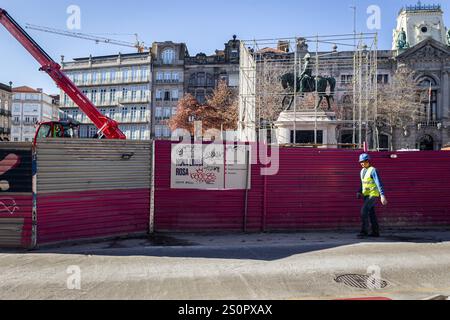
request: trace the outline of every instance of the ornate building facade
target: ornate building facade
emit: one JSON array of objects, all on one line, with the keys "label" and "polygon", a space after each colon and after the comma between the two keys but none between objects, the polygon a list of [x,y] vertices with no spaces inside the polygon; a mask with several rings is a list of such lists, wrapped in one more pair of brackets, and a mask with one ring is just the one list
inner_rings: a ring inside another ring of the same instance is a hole
[{"label": "ornate building facade", "polygon": [[[384,150],[414,149],[423,150],[438,150],[450,143],[450,33],[443,25],[443,13],[439,5],[424,5],[420,4],[413,6],[407,6],[401,9],[397,19],[397,27],[393,34],[393,50],[377,50],[377,83],[389,85],[398,69],[405,66],[414,72],[414,80],[418,92],[430,92],[420,111],[421,116],[413,123],[408,123],[405,127],[392,129],[382,127],[379,131],[379,149]],[[343,120],[351,120],[351,111],[345,108],[351,104],[350,88],[354,75],[351,61],[354,56],[354,51],[343,51],[332,54],[327,59],[328,65],[333,66],[333,60],[341,62],[330,70],[331,75],[337,79],[336,97],[336,106],[340,111]],[[333,118],[329,118],[319,122],[319,143],[328,144],[332,147],[354,143],[354,131],[351,125],[330,121]],[[296,135],[303,130],[310,132],[314,120],[300,113],[295,114],[299,120],[294,126],[294,115],[284,112],[276,123],[278,143],[293,143],[293,131],[295,126]],[[363,140],[370,140],[373,133],[362,130]],[[300,142],[311,143],[310,138]],[[311,53],[313,61],[315,53]],[[348,63],[342,62],[348,59]],[[335,136],[329,132],[335,132]]]},{"label": "ornate building facade", "polygon": [[215,54],[208,56],[204,53],[200,53],[195,56],[188,57],[185,62],[185,76],[184,89],[185,93],[189,93],[196,97],[199,102],[203,103],[206,99],[213,91],[217,86],[220,81],[225,81],[229,87],[236,88],[239,86],[239,58],[240,42],[235,35],[233,39],[225,43],[224,50],[216,50]]},{"label": "ornate building facade", "polygon": [[171,136],[171,131],[166,122],[176,113],[178,101],[184,95],[184,87],[185,77],[184,75],[185,61],[189,55],[186,44],[182,43],[175,43],[170,41],[153,43],[152,49],[153,67],[153,83],[152,90],[154,94],[153,99],[152,136],[156,139],[169,139]]}]

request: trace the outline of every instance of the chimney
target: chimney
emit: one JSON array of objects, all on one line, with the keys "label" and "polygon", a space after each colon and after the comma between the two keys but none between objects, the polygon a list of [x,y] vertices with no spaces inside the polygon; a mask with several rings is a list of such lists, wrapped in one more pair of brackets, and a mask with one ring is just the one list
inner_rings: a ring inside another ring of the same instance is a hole
[{"label": "chimney", "polygon": [[41,88],[37,88],[37,90],[39,93],[43,93],[43,89]]},{"label": "chimney", "polygon": [[289,42],[287,41],[280,41],[282,40],[278,41],[278,44],[277,49],[284,52],[288,53],[289,51]]}]

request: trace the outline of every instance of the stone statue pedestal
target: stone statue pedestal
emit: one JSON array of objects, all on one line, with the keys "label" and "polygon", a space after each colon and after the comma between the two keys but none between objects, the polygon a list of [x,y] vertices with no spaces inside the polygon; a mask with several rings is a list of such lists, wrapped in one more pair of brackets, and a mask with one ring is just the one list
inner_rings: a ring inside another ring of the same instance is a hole
[{"label": "stone statue pedestal", "polygon": [[306,131],[310,132],[315,130],[320,131],[323,138],[322,144],[324,148],[337,148],[337,136],[336,129],[338,125],[335,112],[317,111],[310,110],[308,111],[285,111],[281,113],[275,125],[278,144],[290,144],[295,142],[292,139],[294,130],[297,131]]}]

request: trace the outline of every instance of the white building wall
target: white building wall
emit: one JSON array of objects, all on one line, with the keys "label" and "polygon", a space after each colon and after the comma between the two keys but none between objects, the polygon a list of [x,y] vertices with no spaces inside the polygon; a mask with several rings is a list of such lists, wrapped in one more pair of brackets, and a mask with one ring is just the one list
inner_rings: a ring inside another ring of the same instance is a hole
[{"label": "white building wall", "polygon": [[15,93],[13,97],[12,114],[11,141],[24,142],[31,142],[34,138],[37,127],[37,123],[43,122],[54,121],[58,121],[57,113],[57,106],[53,105],[51,97],[45,94],[35,93],[32,94],[28,93]]},{"label": "white building wall", "polygon": [[[97,108],[103,114],[118,122],[120,128],[129,139],[138,140],[150,140],[151,107],[152,87],[151,57],[147,55],[131,56],[125,56],[94,57],[89,60],[82,59],[67,63],[63,63],[63,70]],[[85,138],[94,137],[98,130],[74,102],[62,91],[59,96],[64,119],[72,119],[80,122],[80,137]]]}]

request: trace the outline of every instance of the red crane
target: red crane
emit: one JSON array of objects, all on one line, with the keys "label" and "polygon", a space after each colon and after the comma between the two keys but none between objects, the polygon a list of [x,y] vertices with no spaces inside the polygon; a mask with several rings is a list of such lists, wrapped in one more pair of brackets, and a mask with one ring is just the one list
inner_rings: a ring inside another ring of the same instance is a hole
[{"label": "red crane", "polygon": [[[0,22],[23,47],[38,61],[41,66],[40,71],[44,71],[54,80],[58,87],[66,93],[79,107],[94,124],[99,130],[98,136],[110,139],[126,139],[125,135],[118,127],[118,123],[99,112],[97,108],[61,70],[61,66],[52,59],[26,32],[4,9],[0,8]],[[67,132],[63,132],[70,126],[66,123],[58,122],[42,123],[37,130],[36,137],[45,137],[49,136],[56,137],[66,137],[70,136]]]}]

